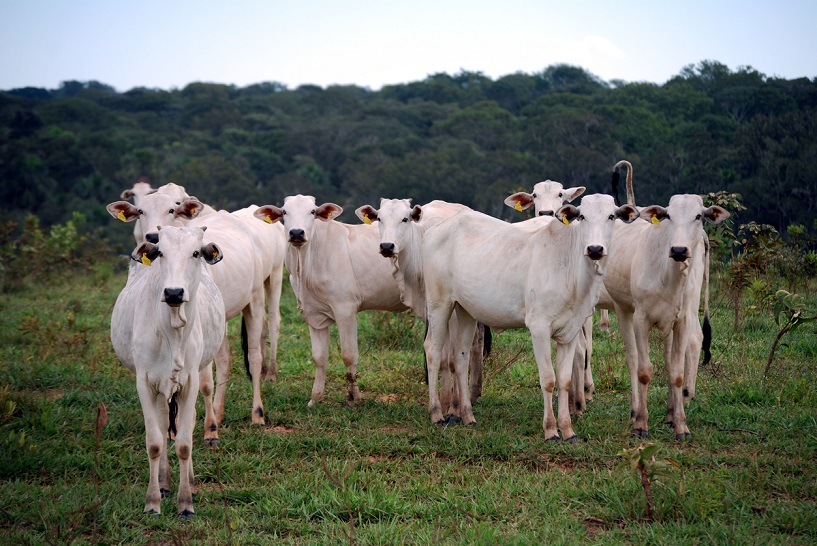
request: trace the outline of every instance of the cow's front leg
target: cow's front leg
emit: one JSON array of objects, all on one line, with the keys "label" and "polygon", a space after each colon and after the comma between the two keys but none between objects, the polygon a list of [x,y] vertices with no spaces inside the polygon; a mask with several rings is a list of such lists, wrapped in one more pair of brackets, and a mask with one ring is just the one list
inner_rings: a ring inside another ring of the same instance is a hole
[{"label": "cow's front leg", "polygon": [[[630,379],[631,395],[631,399],[630,422],[634,425],[636,413],[640,405],[640,393],[638,375],[638,367],[639,359],[637,345],[635,338],[633,326],[633,315],[625,312],[619,308],[616,308],[616,313],[618,320],[620,334],[624,345],[626,362]],[[641,436],[641,432],[634,429],[633,434]]]},{"label": "cow's front leg", "polygon": [[685,359],[689,346],[690,340],[683,321],[677,320],[674,327],[672,348],[667,372],[669,380],[668,409],[668,423],[674,427],[676,441],[690,440],[692,436],[686,421],[683,394],[685,366]]},{"label": "cow's front leg", "polygon": [[542,392],[544,405],[543,427],[547,441],[559,441],[558,427],[553,410],[553,391],[556,385],[556,376],[553,369],[551,357],[550,338],[549,332],[537,331],[531,328],[531,333],[535,359],[537,364],[540,387]]},{"label": "cow's front leg", "polygon": [[448,329],[448,320],[450,316],[450,310],[439,309],[429,313],[428,326],[424,343],[424,348],[426,355],[429,393],[428,406],[429,415],[432,422],[439,425],[445,424],[439,396],[438,385],[440,366]]},{"label": "cow's front leg", "polygon": [[576,337],[577,341],[574,354],[571,360],[572,366],[572,373],[569,402],[570,415],[581,416],[586,409],[585,386],[585,367],[587,355],[586,350],[586,340],[583,329]]},{"label": "cow's front leg", "polygon": [[584,334],[585,348],[584,371],[584,384],[583,389],[586,403],[592,401],[595,393],[594,379],[592,372],[593,336],[593,314],[585,321]]},{"label": "cow's front leg", "polygon": [[[556,379],[559,391],[558,412],[558,426],[563,440],[573,443],[578,441],[572,427],[569,404],[563,403],[569,400],[569,392],[571,388],[571,380],[573,373],[573,365],[575,356],[578,351],[577,347],[581,333],[580,333],[567,343],[556,343]],[[583,402],[583,389],[581,394]],[[583,368],[580,373],[583,375]]]},{"label": "cow's front leg", "polygon": [[633,333],[635,340],[638,357],[637,375],[638,385],[638,406],[635,410],[633,429],[633,435],[644,438],[648,437],[649,433],[647,399],[648,387],[653,375],[653,366],[650,360],[649,353],[649,335],[650,325],[645,318],[634,317],[633,322]]},{"label": "cow's front leg", "polygon": [[262,352],[262,346],[264,342],[264,334],[263,330],[265,326],[264,291],[255,291],[252,296],[252,300],[249,306],[243,311],[243,328],[245,329],[247,358],[252,382],[253,395],[252,410],[252,424],[261,426],[265,424],[263,403],[261,396],[261,379],[264,360]]},{"label": "cow's front leg", "polygon": [[347,405],[354,406],[360,402],[361,398],[357,382],[357,366],[359,356],[357,334],[357,325],[356,314],[354,311],[351,315],[337,321],[338,331],[342,358],[347,371],[346,375],[347,389]]},{"label": "cow's front leg", "polygon": [[149,480],[144,511],[148,513],[160,514],[163,489],[169,493],[170,487],[166,444],[167,440],[168,416],[167,402],[160,393],[158,396],[148,384],[145,376],[137,376],[137,389],[142,407],[146,436],[146,449],[149,460]]},{"label": "cow's front leg", "polygon": [[468,380],[469,364],[471,349],[475,335],[477,322],[457,305],[456,311],[457,315],[457,337],[453,341],[455,348],[454,360],[455,368],[456,386],[455,395],[459,401],[459,412],[463,423],[467,425],[475,425],[476,421],[471,403],[470,388]]},{"label": "cow's front leg", "polygon": [[178,393],[179,419],[179,426],[175,443],[177,455],[179,459],[179,488],[177,501],[178,513],[183,518],[191,518],[194,514],[192,491],[194,477],[192,455],[192,440],[195,423],[195,404],[198,387],[198,377],[191,373],[188,382]]},{"label": "cow's front leg", "polygon": [[310,401],[307,406],[310,408],[323,401],[326,377],[326,369],[328,360],[329,338],[329,328],[316,329],[309,326],[312,349],[312,355],[316,370]]}]

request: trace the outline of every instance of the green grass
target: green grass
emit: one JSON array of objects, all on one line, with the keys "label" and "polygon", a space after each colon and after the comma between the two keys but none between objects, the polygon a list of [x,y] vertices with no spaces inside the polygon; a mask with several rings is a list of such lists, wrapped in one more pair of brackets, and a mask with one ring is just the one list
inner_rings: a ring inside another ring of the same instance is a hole
[{"label": "green grass", "polygon": [[[713,281],[714,363],[700,372],[697,397],[686,410],[694,441],[679,445],[663,422],[667,391],[660,365],[649,396],[651,441],[659,446],[659,455],[676,461],[681,470],[652,485],[655,521],[645,520],[645,496],[639,479],[616,454],[638,443],[629,436],[629,383],[619,335],[595,332],[596,397],[585,415],[573,421],[580,444],[545,443],[542,428],[542,399],[527,331],[510,331],[494,336],[494,352],[487,362],[484,394],[475,407],[477,427],[431,425],[427,416],[421,339],[422,325],[408,315],[361,313],[359,383],[365,399],[356,409],[345,406],[344,369],[334,331],[325,403],[307,410],[313,374],[308,332],[295,306],[291,290],[285,285],[278,382],[262,384],[268,426],[261,428],[250,425],[251,387],[244,372],[235,322],[230,324],[234,364],[219,448],[204,447],[200,399],[194,453],[197,486],[195,519],[188,523],[177,518],[174,497],[163,500],[161,517],[142,514],[148,469],[142,418],[133,376],[114,357],[108,334],[110,308],[125,280],[124,272],[103,261],[91,271],[75,272],[41,286],[3,295],[0,334],[0,542],[7,544],[105,543],[110,544],[343,544],[541,544],[545,543],[812,544],[817,540],[817,396],[815,385],[817,345],[814,323],[788,335],[765,382],[762,373],[776,329],[769,312],[744,318],[741,331],[733,331],[732,305]],[[98,402],[104,402],[110,416],[96,454],[95,422]],[[172,453],[173,490],[177,481],[176,453]],[[654,336],[654,363],[660,362],[658,336]],[[94,476],[98,476],[98,502],[94,495]]]}]

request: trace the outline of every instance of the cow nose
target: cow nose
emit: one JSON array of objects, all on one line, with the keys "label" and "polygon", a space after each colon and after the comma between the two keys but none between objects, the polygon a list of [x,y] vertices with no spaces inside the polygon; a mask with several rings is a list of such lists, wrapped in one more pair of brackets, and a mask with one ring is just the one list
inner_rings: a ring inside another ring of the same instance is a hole
[{"label": "cow nose", "polygon": [[172,305],[179,305],[183,303],[184,293],[184,288],[165,288],[163,292],[163,299],[167,304]]},{"label": "cow nose", "polygon": [[681,262],[685,261],[688,257],[688,247],[673,246],[670,250],[670,256],[673,260],[677,262]]},{"label": "cow nose", "polygon": [[539,212],[539,216],[554,216],[554,214],[555,214],[553,210],[548,210],[546,211],[542,210],[540,211]]},{"label": "cow nose", "polygon": [[597,260],[601,259],[604,255],[604,247],[600,245],[591,245],[587,247],[587,256],[593,260]]},{"label": "cow nose", "polygon": [[301,241],[304,239],[305,233],[303,229],[291,229],[289,233],[290,239],[291,240]]},{"label": "cow nose", "polygon": [[392,243],[386,242],[388,243],[380,243],[380,252],[382,256],[389,257],[394,254],[395,245]]},{"label": "cow nose", "polygon": [[145,235],[145,237],[146,241],[152,244],[158,244],[159,240],[159,235],[157,232],[153,232]]}]

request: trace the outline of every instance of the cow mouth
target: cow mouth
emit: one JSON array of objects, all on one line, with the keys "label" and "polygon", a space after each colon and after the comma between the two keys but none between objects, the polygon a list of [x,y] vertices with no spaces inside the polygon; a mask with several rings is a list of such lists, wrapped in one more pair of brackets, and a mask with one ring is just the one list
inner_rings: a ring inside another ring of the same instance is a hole
[{"label": "cow mouth", "polygon": [[293,247],[299,248],[303,247],[306,243],[306,241],[302,239],[290,239],[289,242]]},{"label": "cow mouth", "polygon": [[593,261],[597,261],[600,260],[605,257],[605,255],[604,251],[600,250],[601,251],[588,251],[586,254],[587,257]]},{"label": "cow mouth", "polygon": [[397,253],[392,250],[381,250],[379,253],[384,257],[389,258],[393,257],[397,255]]}]

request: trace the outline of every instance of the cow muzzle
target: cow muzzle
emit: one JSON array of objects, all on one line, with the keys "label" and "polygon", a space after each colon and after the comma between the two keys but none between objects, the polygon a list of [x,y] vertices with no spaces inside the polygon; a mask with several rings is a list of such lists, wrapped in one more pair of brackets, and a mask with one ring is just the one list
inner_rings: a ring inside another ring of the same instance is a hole
[{"label": "cow muzzle", "polygon": [[591,245],[586,248],[586,255],[592,260],[596,261],[602,258],[606,255],[604,247],[600,245]]},{"label": "cow muzzle", "polygon": [[689,256],[689,252],[688,247],[674,246],[670,248],[669,256],[676,262],[683,262],[687,260]]},{"label": "cow muzzle", "polygon": [[551,216],[551,217],[555,216],[555,212],[552,210],[546,210],[548,211],[543,210],[541,211],[539,211],[538,215],[541,216]]},{"label": "cow muzzle", "polygon": [[158,244],[159,240],[159,236],[158,232],[150,232],[152,233],[147,233],[145,236],[145,240],[150,243],[153,244]]},{"label": "cow muzzle", "polygon": [[291,229],[289,232],[289,243],[296,247],[300,248],[302,246],[307,243],[305,233],[303,229]]},{"label": "cow muzzle", "polygon": [[185,292],[183,288],[165,288],[163,291],[162,301],[166,303],[172,307],[177,307],[185,302]]},{"label": "cow muzzle", "polygon": [[395,243],[380,243],[380,254],[385,257],[391,257],[395,255]]}]

